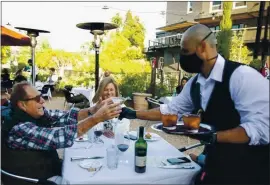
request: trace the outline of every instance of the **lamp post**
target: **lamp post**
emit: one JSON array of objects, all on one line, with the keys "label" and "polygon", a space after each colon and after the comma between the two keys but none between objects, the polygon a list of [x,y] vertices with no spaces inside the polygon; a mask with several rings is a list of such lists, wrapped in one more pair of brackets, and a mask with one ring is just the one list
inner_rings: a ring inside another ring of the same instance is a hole
[{"label": "lamp post", "polygon": [[39,35],[39,33],[50,33],[49,31],[36,29],[20,27],[15,27],[16,29],[23,30],[27,31],[27,35],[30,37],[31,45],[31,51],[32,67],[32,85],[35,86],[35,76],[36,78],[35,69],[35,48],[37,44],[37,40],[36,39]]},{"label": "lamp post", "polygon": [[90,22],[86,23],[80,23],[76,25],[77,27],[81,29],[90,30],[90,33],[94,35],[94,39],[95,55],[95,91],[97,90],[99,83],[99,51],[101,40],[100,41],[100,36],[103,35],[105,30],[109,30],[118,28],[118,26],[116,24],[100,22]]}]

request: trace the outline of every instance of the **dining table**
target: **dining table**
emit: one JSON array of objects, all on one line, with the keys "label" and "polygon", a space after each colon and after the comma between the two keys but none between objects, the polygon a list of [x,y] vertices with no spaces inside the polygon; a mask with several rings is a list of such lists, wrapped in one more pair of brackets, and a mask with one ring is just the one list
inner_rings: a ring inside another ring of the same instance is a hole
[{"label": "dining table", "polygon": [[[103,134],[100,138],[104,141],[103,145],[92,144],[87,141],[81,142],[75,140],[73,146],[65,149],[62,170],[63,181],[73,184],[193,184],[196,176],[200,172],[201,167],[192,161],[188,164],[188,168],[184,168],[186,164],[183,164],[183,168],[164,168],[164,161],[169,158],[184,157],[190,158],[187,156],[158,135],[154,133],[149,133],[155,135],[156,140],[147,140],[147,154],[146,173],[136,173],[134,163],[135,153],[135,140],[130,141],[129,149],[123,154],[128,161],[128,163],[119,163],[116,169],[112,170],[107,167],[106,149],[115,143],[115,139],[105,137]],[[90,175],[90,172],[79,165],[86,160],[98,161],[102,164],[102,168],[94,176]],[[71,158],[78,157],[91,157],[100,156],[105,158],[97,159],[75,160],[71,161]],[[137,131],[130,131],[130,134],[137,135]]]}]

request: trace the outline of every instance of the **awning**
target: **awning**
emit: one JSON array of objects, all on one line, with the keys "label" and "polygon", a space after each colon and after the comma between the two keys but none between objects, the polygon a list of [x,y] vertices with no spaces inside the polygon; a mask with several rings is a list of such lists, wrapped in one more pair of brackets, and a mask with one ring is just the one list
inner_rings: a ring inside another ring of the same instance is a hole
[{"label": "awning", "polygon": [[[231,19],[233,20],[237,20],[248,19],[255,18],[259,16],[259,12],[257,11],[252,11],[254,12],[249,12],[234,14],[231,15]],[[215,19],[213,21],[212,16],[205,18],[193,19],[197,22],[201,24],[213,24],[218,23],[219,25],[220,19],[221,21],[223,15],[221,14],[216,16],[215,15]],[[264,14],[265,17],[267,15],[267,11],[265,9]]]},{"label": "awning", "polygon": [[184,22],[181,22],[169,25],[162,27],[156,29],[160,30],[167,31],[172,31],[185,28],[192,26],[198,23],[196,22],[182,21]]},{"label": "awning", "polygon": [[4,46],[31,46],[31,42],[29,37],[26,35],[19,32],[14,29],[9,28],[5,26],[1,26],[1,45]]}]

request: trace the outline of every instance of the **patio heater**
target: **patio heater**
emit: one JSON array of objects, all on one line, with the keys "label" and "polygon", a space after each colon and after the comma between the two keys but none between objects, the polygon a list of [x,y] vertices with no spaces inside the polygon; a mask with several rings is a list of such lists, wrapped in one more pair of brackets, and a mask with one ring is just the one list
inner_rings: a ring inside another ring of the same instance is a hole
[{"label": "patio heater", "polygon": [[49,31],[36,29],[20,27],[15,27],[16,29],[23,30],[27,31],[27,35],[30,37],[31,45],[31,51],[32,67],[32,85],[35,86],[35,76],[36,78],[35,69],[35,48],[37,44],[36,36],[37,38],[39,35],[39,33],[50,33]]},{"label": "patio heater", "polygon": [[100,36],[103,35],[105,30],[110,30],[118,28],[119,27],[115,24],[102,22],[89,22],[87,23],[80,23],[76,25],[77,27],[81,29],[90,30],[90,33],[94,35],[94,39],[95,55],[95,90],[96,92],[99,84],[99,50],[101,42],[100,40]]}]

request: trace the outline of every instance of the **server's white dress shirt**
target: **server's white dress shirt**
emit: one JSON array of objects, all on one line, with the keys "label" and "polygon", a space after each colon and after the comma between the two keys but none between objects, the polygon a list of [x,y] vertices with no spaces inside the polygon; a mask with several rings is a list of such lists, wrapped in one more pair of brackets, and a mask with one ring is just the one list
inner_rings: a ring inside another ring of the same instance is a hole
[{"label": "server's white dress shirt", "polygon": [[[267,144],[269,143],[269,80],[266,79],[259,73],[252,68],[247,66],[239,66],[233,73],[231,77],[229,87],[230,93],[236,109],[239,113],[241,118],[241,122],[240,126],[244,128],[246,132],[250,139],[250,145],[254,145]],[[208,78],[206,80],[200,73],[197,80],[201,87],[200,89],[201,97],[201,105],[204,110],[206,109],[209,99],[214,87],[216,81],[222,82],[223,71],[225,63],[225,59],[219,54],[217,60]],[[181,93],[176,97],[168,104],[164,104],[160,106],[160,110],[162,114],[167,114],[171,113],[178,114],[178,118],[182,117],[183,113],[191,112],[194,108],[191,98],[190,94],[190,90],[192,82],[194,78],[193,76],[187,83]]]}]

